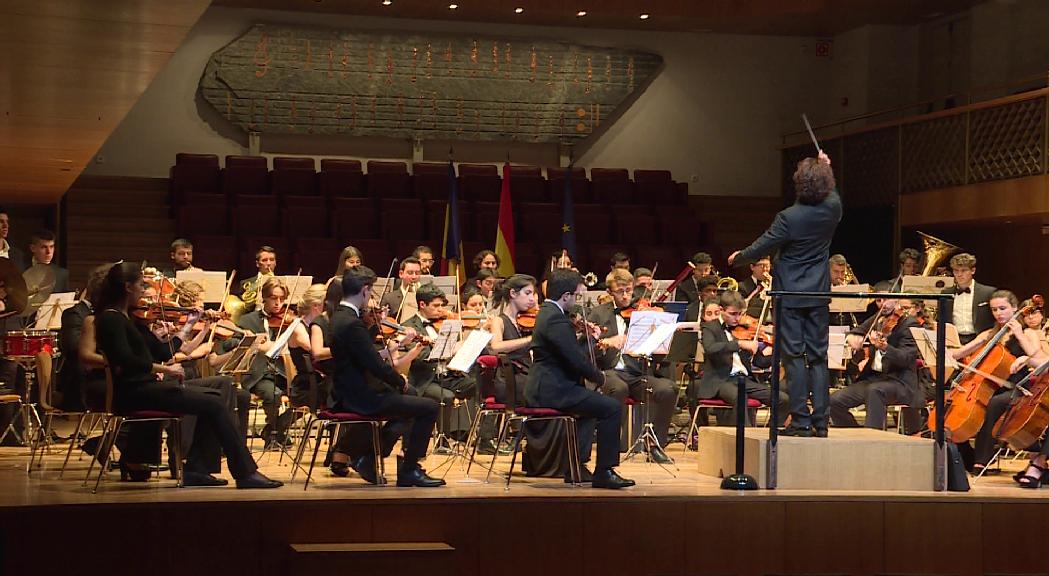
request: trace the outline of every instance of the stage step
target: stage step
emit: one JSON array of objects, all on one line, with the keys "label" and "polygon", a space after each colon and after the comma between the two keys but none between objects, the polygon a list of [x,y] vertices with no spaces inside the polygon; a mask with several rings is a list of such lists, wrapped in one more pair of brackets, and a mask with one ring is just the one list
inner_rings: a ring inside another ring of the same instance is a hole
[{"label": "stage step", "polygon": [[289,545],[291,553],[289,565],[292,576],[330,573],[335,566],[352,566],[352,573],[360,576],[415,573],[430,576],[451,575],[455,547],[443,542],[374,542],[370,543],[294,543]]},{"label": "stage step", "polygon": [[[861,428],[831,428],[827,438],[778,437],[778,460],[777,489],[830,490],[933,491],[934,442],[930,439],[917,438],[884,431]],[[699,473],[723,478],[735,472],[735,427],[701,427],[699,435]],[[769,430],[762,428],[746,428],[744,470],[755,478],[762,489],[768,487],[766,459]]]}]

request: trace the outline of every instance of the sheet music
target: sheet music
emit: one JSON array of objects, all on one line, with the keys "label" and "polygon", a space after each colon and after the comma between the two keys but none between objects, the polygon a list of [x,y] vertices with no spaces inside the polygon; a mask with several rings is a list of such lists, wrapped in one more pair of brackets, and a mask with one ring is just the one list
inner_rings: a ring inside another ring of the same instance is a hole
[{"label": "sheet music", "polygon": [[42,303],[37,311],[34,324],[32,330],[57,330],[61,328],[61,316],[63,311],[70,308],[76,304],[76,292],[53,293]]},{"label": "sheet music", "polygon": [[314,278],[310,275],[287,275],[279,276],[288,288],[289,293],[286,301],[290,303],[296,303],[300,301],[303,295],[309,288],[312,284]]},{"label": "sheet music", "polygon": [[[654,302],[658,300],[663,294],[667,292],[667,289],[675,280],[653,280],[652,285],[652,289],[650,292],[650,300]],[[673,293],[669,296],[673,297]]]},{"label": "sheet music", "polygon": [[227,275],[225,271],[209,271],[197,270],[195,271],[175,271],[176,282],[191,281],[198,282],[204,289],[203,298],[204,304],[213,303],[220,303],[225,295],[227,279]]},{"label": "sheet music", "polygon": [[[931,371],[935,372],[937,365],[937,338],[936,331],[919,327],[911,327],[911,333],[915,340],[920,356]],[[945,358],[946,377],[949,379],[954,371],[961,365],[950,353],[950,349],[958,349],[961,345],[957,330],[952,324],[948,324],[945,333],[945,342],[947,350]]]},{"label": "sheet music", "polygon": [[462,327],[462,320],[444,320],[441,325],[441,328],[436,341],[433,343],[427,361],[445,360],[453,357],[456,351],[456,347],[461,339]]},{"label": "sheet music", "polygon": [[[669,345],[677,324],[677,315],[671,313],[651,311],[636,311],[631,316],[627,334],[626,342],[623,348],[623,354],[642,356],[649,356],[653,354],[666,354],[669,350]],[[656,333],[661,335],[658,340],[653,338]]]},{"label": "sheet music", "polygon": [[851,351],[846,342],[848,327],[840,326],[829,326],[829,333],[828,356],[828,368],[836,370],[844,370],[846,367],[846,362],[851,356]]},{"label": "sheet music", "polygon": [[274,345],[265,353],[266,357],[272,360],[282,353],[284,349],[286,349],[288,342],[293,332],[297,326],[302,324],[302,318],[295,318],[292,322],[288,324],[274,342]]},{"label": "sheet music", "polygon": [[[870,299],[836,298],[832,298],[829,307],[830,313],[860,313],[865,312],[870,302]],[[871,292],[871,286],[868,284],[849,284],[851,285],[835,286],[830,287],[832,292]]]},{"label": "sheet music", "polygon": [[476,329],[471,332],[454,356],[448,365],[448,369],[465,373],[468,372],[481,354],[492,338],[492,334],[482,329]]}]

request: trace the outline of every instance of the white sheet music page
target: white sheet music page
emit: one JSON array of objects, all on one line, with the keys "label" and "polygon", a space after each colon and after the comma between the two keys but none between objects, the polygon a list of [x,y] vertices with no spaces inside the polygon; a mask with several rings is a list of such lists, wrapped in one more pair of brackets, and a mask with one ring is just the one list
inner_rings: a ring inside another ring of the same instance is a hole
[{"label": "white sheet music page", "polygon": [[492,334],[482,329],[477,329],[470,332],[465,341],[448,364],[448,369],[460,372],[467,373],[472,367],[492,338]]},{"label": "white sheet music page", "polygon": [[[677,320],[677,315],[672,313],[652,311],[635,311],[631,316],[627,334],[627,338],[623,350],[624,354],[639,356],[648,356],[654,354],[665,354],[669,348],[669,342],[676,328]],[[659,334],[659,338],[653,338],[654,334]]]}]

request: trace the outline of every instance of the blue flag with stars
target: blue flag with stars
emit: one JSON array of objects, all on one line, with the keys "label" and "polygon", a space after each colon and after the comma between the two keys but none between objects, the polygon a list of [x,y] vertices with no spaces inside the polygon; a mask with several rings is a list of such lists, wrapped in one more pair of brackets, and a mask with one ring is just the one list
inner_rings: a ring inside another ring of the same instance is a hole
[{"label": "blue flag with stars", "polygon": [[577,258],[576,234],[574,220],[574,211],[572,185],[572,173],[570,166],[566,173],[563,195],[562,206],[562,248],[567,251],[570,257]]}]

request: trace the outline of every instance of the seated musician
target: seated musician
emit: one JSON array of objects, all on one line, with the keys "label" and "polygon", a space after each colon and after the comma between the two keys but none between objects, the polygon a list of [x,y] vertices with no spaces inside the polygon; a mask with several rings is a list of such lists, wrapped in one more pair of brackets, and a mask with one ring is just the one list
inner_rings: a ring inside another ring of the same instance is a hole
[{"label": "seated musician", "polygon": [[201,271],[201,269],[193,265],[193,245],[188,239],[182,238],[178,238],[171,243],[170,250],[171,268],[163,271],[164,275],[171,278],[175,277],[177,271]]},{"label": "seated musician", "polygon": [[289,384],[289,397],[293,407],[305,406],[313,413],[319,406],[327,404],[330,386],[324,386],[324,378],[313,370],[315,359],[312,354],[311,327],[323,313],[327,288],[324,284],[313,284],[303,294],[296,308],[300,322],[295,327],[288,343],[288,351],[291,361],[295,368],[296,374]]},{"label": "seated musician", "polygon": [[[458,400],[472,397],[476,388],[476,380],[470,375],[448,371],[445,367],[446,361],[432,361],[427,359],[431,353],[431,344],[428,344],[419,348],[409,370],[409,383],[418,395],[435,400],[442,406],[443,413],[438,424],[443,426],[442,433],[451,438],[458,440],[464,439],[471,425],[471,415],[466,411],[457,409]],[[446,297],[440,289],[432,285],[425,285],[420,287],[416,294],[418,313],[402,323],[405,327],[414,329],[417,333],[428,338],[432,344],[438,340],[438,330],[433,325],[446,317],[445,311]],[[455,345],[455,341],[448,344]],[[448,350],[449,354],[455,350]]]},{"label": "seated musician", "polygon": [[[1015,384],[1023,379],[1029,371],[1028,359],[1041,353],[1037,331],[1026,329],[1019,320],[1013,319],[1018,310],[1019,302],[1016,296],[1008,290],[997,290],[992,293],[988,302],[994,325],[978,334],[967,344],[950,352],[953,358],[964,364],[964,358],[978,355],[985,349],[985,345],[1003,328],[1007,331],[999,343],[1016,359],[1011,364],[1008,382]],[[974,448],[966,441],[958,445],[967,468],[975,474],[981,473],[993,457],[996,441],[993,436],[993,429],[998,420],[1008,409],[1012,394],[1009,387],[998,385],[986,408],[986,414],[982,425],[975,437]]]},{"label": "seated musician", "polygon": [[267,279],[274,277],[277,263],[277,256],[275,248],[263,245],[257,250],[255,255],[256,275],[236,283],[232,288],[232,293],[245,299],[244,310],[249,312],[254,310],[261,302],[261,287]]},{"label": "seated musician", "polygon": [[653,283],[653,272],[647,268],[639,267],[634,270],[633,274],[635,290],[634,298],[640,298],[646,294],[650,296],[652,295]]},{"label": "seated musician", "polygon": [[[43,267],[50,268],[53,276],[53,283],[49,286],[36,287],[49,294],[69,292],[69,274],[68,270],[59,266],[54,262],[55,254],[55,235],[51,230],[41,229],[31,235],[29,249],[31,256],[31,267],[22,274],[28,279],[32,268]],[[31,293],[34,287],[29,285]]]},{"label": "seated musician", "polygon": [[429,246],[421,245],[415,248],[412,254],[413,257],[418,259],[420,263],[421,274],[426,275],[430,275],[434,274],[433,265],[435,260],[433,251]]},{"label": "seated musician", "polygon": [[[98,302],[102,283],[109,269],[109,264],[93,268],[88,277],[86,288],[80,300],[73,306],[63,311],[61,319],[61,327],[58,334],[59,348],[64,352],[59,360],[55,385],[58,398],[55,405],[61,409],[69,411],[80,411],[87,407],[86,401],[87,379],[104,382],[104,373],[100,370],[93,370],[79,362],[78,350],[85,319],[94,313],[93,303]],[[94,411],[105,408],[97,403],[91,406]]]},{"label": "seated musician", "polygon": [[[602,337],[598,343],[601,350],[597,358],[598,365],[604,373],[605,381],[601,389],[604,394],[624,403],[627,397],[651,403],[650,413],[654,429],[659,445],[650,447],[649,456],[656,463],[667,464],[673,462],[661,447],[666,446],[669,427],[676,405],[677,397],[677,388],[671,380],[655,376],[649,368],[647,377],[639,359],[622,353],[626,342],[630,316],[624,318],[623,312],[631,307],[634,288],[632,275],[625,269],[614,268],[606,277],[607,290],[613,300],[594,309],[590,315],[590,321],[602,328]],[[633,439],[629,437],[625,443],[621,442],[621,449],[628,448]],[[646,394],[646,387],[652,391]]]},{"label": "seated musician", "polygon": [[917,250],[913,248],[905,248],[899,253],[898,258],[899,266],[898,271],[898,275],[890,279],[883,280],[876,283],[873,287],[873,291],[878,292],[891,292],[900,290],[902,287],[902,277],[905,276],[922,274],[918,266],[921,260],[921,253]]},{"label": "seated musician", "polygon": [[359,249],[350,244],[342,249],[339,257],[335,274],[330,284],[339,283],[343,275],[347,269],[355,269],[364,264],[363,256]]},{"label": "seated musician", "polygon": [[[698,392],[699,399],[718,398],[733,406],[731,419],[719,420],[721,424],[734,424],[738,407],[738,375],[744,375],[747,396],[758,400],[765,405],[770,405],[772,401],[771,387],[761,382],[754,376],[754,367],[770,365],[770,347],[755,339],[738,339],[731,333],[743,315],[744,300],[738,291],[724,291],[719,298],[720,313],[718,320],[705,322],[702,327],[701,338],[704,354],[704,369]],[[777,400],[779,405],[777,426],[782,426],[788,412],[788,396],[782,389]],[[748,414],[748,425],[753,425]]]},{"label": "seated musician", "polygon": [[[681,369],[688,373],[693,375],[691,362],[702,360],[702,355],[696,356],[702,349],[699,343],[700,333],[693,331],[679,331],[674,334],[667,360],[673,363],[679,363]],[[712,301],[717,303],[718,293],[718,278],[712,275],[704,276],[693,282],[694,286],[699,290],[700,298],[689,303],[686,309],[684,321],[689,322],[706,321],[710,320],[705,318],[701,320],[702,313],[706,306],[706,302]]]},{"label": "seated musician", "polygon": [[[631,268],[629,255],[623,252],[615,252],[611,257],[609,263],[609,272],[619,269],[624,270],[629,272]],[[605,278],[602,278],[590,289],[596,291],[601,291],[606,290]]]},{"label": "seated musician", "polygon": [[474,258],[473,261],[474,272],[484,269],[489,269],[496,273],[500,265],[500,260],[498,255],[492,250],[485,249],[477,253]]},{"label": "seated musician", "polygon": [[[425,456],[431,432],[437,420],[438,406],[433,400],[403,393],[410,389],[405,380],[390,364],[385,363],[374,347],[374,337],[366,326],[361,311],[367,309],[376,275],[368,267],[346,271],[342,281],[343,297],[331,318],[332,333],[331,352],[336,365],[333,390],[333,410],[368,415],[380,415],[389,419],[382,429],[382,454],[390,454],[406,423],[410,423],[410,431],[405,435],[404,456],[398,465],[397,486],[434,487],[444,485],[444,480],[428,477],[418,463]],[[354,460],[352,465],[366,481],[377,483],[376,463],[370,450]],[[348,434],[340,438],[336,448],[337,460],[353,453],[352,439],[355,435]]]},{"label": "seated musician", "polygon": [[1045,317],[1043,307],[1040,306],[1031,299],[1028,299],[1021,303],[1020,308],[1030,310],[1021,316],[1025,329],[1034,330],[1038,335],[1038,339],[1041,349],[1047,354],[1049,354],[1049,338],[1047,338]]},{"label": "seated musician", "polygon": [[754,318],[761,318],[764,309],[765,312],[764,322],[771,322],[771,310],[766,304],[768,298],[764,293],[771,288],[771,277],[769,273],[771,268],[771,262],[769,257],[765,256],[758,259],[749,265],[750,269],[750,276],[738,283],[739,292],[746,302],[746,314]]},{"label": "seated musician", "polygon": [[498,281],[498,277],[494,269],[482,268],[461,287],[460,291],[464,292],[469,288],[473,288],[480,292],[486,303],[491,301],[492,292]]},{"label": "seated musician", "polygon": [[551,273],[555,270],[569,270],[578,271],[571,256],[565,248],[554,252],[550,257],[549,262],[544,271],[542,279],[540,283],[538,295],[541,303],[547,296],[547,289],[548,279]]},{"label": "seated musician", "polygon": [[708,253],[702,252],[697,252],[691,257],[690,262],[693,267],[692,274],[680,283],[677,288],[674,297],[674,301],[682,301],[690,303],[701,301],[700,290],[698,283],[701,278],[712,275],[713,269],[712,258]]},{"label": "seated musician", "polygon": [[415,293],[418,288],[419,280],[421,273],[421,265],[418,259],[414,257],[407,257],[400,262],[398,273],[398,285],[389,290],[382,298],[380,305],[387,308],[387,314],[400,323],[417,314],[418,310]]},{"label": "seated musician", "polygon": [[[917,364],[918,349],[910,329],[918,326],[918,322],[908,314],[910,300],[884,299],[879,314],[871,317],[850,331],[846,339],[848,346],[855,351],[863,350],[866,344],[868,354],[856,379],[845,388],[835,391],[830,398],[829,412],[832,424],[841,427],[855,427],[859,424],[848,409],[866,404],[865,427],[876,429],[885,429],[887,405],[903,404],[913,408],[905,412],[907,430],[918,430],[919,408],[924,405],[924,394],[918,383]],[[890,331],[884,328],[894,324]]]},{"label": "seated musician", "polygon": [[[297,416],[294,411],[288,410],[281,413],[282,397],[288,386],[285,376],[275,363],[270,362],[264,354],[272,348],[280,326],[270,327],[270,320],[279,318],[284,312],[288,289],[282,278],[268,278],[261,287],[262,308],[242,315],[236,322],[236,326],[255,336],[253,348],[256,352],[247,373],[242,376],[240,386],[260,399],[267,420],[260,435],[267,444],[287,445],[286,431]],[[218,347],[219,355],[212,359],[212,367],[222,366],[245,337],[240,336],[226,339]]]},{"label": "seated musician", "polygon": [[[228,467],[239,488],[276,488],[283,484],[277,481],[270,480],[259,472],[239,435],[226,407],[217,396],[195,387],[183,386],[172,380],[157,381],[157,375],[179,378],[184,374],[180,364],[164,364],[155,362],[145,339],[129,318],[131,307],[141,299],[145,289],[141,268],[137,264],[119,263],[110,268],[104,281],[94,326],[98,347],[104,354],[112,369],[114,401],[118,413],[142,410],[161,410],[196,416],[195,438],[187,456],[184,481],[186,485],[214,486],[227,484],[225,480],[213,477],[210,473],[219,464],[222,452],[226,454]],[[122,477],[140,481],[148,480],[149,470],[135,463],[148,461],[156,452],[156,443],[134,443],[129,436],[127,450],[123,452]]]},{"label": "seated musician", "polygon": [[[1045,442],[1043,430],[1043,438],[1039,451],[1029,462],[1027,468],[1012,477],[1022,488],[1035,489],[1049,483],[1049,464],[1046,459],[1049,455],[1049,442]],[[1029,368],[1035,369],[1049,362],[1049,355],[1042,346],[1036,350],[1032,349],[1033,354],[1029,356],[1027,362]]]},{"label": "seated musician", "polygon": [[535,278],[522,274],[515,274],[503,282],[496,292],[494,300],[495,315],[491,321],[492,339],[489,344],[489,348],[493,354],[505,354],[512,365],[515,378],[513,383],[506,382],[502,370],[497,372],[495,380],[495,399],[501,403],[510,403],[511,390],[515,406],[523,406],[525,385],[531,360],[528,348],[532,340],[519,325],[518,316],[534,308],[537,302]]}]

